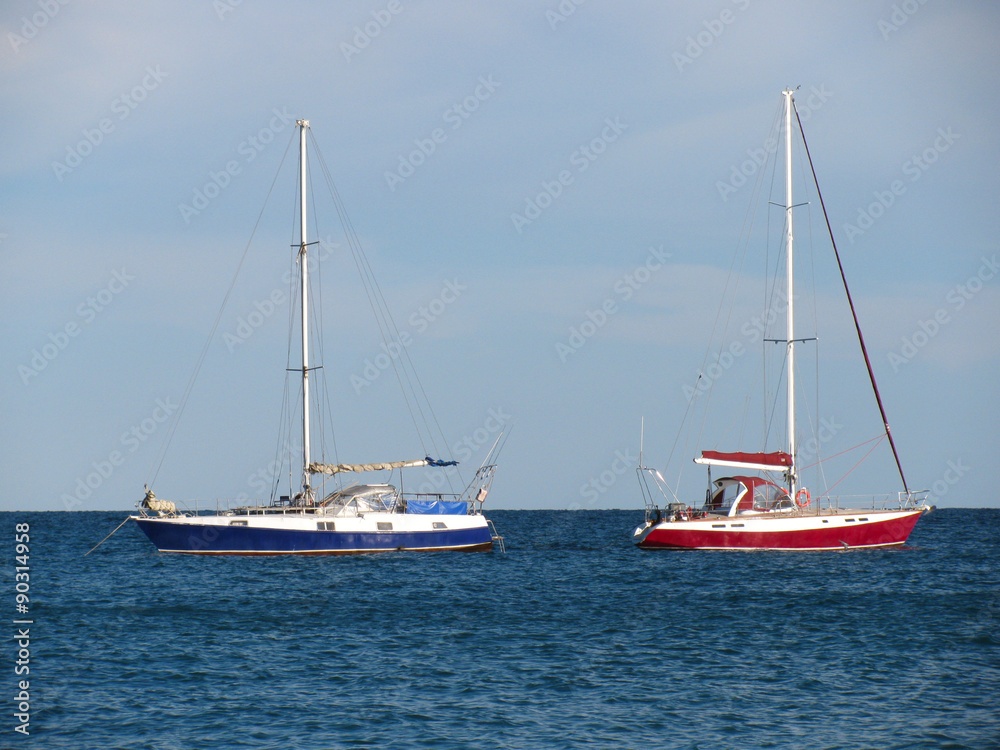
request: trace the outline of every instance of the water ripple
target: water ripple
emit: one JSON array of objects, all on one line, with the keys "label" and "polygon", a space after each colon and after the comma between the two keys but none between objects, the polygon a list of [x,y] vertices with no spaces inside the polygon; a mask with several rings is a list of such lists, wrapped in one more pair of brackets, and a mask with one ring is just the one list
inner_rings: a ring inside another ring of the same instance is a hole
[{"label": "water ripple", "polygon": [[[839,553],[640,553],[629,545],[628,532],[641,515],[633,512],[495,512],[494,520],[508,541],[508,555],[407,554],[350,558],[203,559],[159,554],[130,526],[85,559],[82,554],[122,520],[119,513],[4,514],[3,523],[31,522],[33,546],[32,736],[18,747],[167,750],[195,748],[640,748],[982,748],[999,746],[1000,581],[995,564],[1000,548],[1000,511],[941,510],[922,520],[905,550]],[[987,529],[986,538],[971,538],[971,528]]]}]

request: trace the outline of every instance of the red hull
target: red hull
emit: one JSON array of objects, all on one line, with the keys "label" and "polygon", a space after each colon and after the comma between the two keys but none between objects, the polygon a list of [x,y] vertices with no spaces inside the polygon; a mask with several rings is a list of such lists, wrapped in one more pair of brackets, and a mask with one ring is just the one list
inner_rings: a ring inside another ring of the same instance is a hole
[{"label": "red hull", "polygon": [[791,516],[783,518],[741,517],[705,519],[659,523],[647,529],[636,529],[636,535],[641,537],[636,543],[642,549],[766,549],[789,550],[842,550],[846,548],[871,548],[900,546],[905,543],[923,510],[900,512],[864,512],[823,516]]}]

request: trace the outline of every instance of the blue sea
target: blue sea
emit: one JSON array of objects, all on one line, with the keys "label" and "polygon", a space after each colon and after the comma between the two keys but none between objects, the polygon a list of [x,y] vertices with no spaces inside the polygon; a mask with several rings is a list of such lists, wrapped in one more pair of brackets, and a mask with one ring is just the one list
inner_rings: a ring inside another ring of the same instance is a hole
[{"label": "blue sea", "polygon": [[[130,522],[88,557],[83,555],[124,519],[126,513],[1,513],[7,612],[1,747],[50,749],[339,748],[991,748],[1000,747],[1000,510],[942,509],[922,518],[904,549],[834,553],[756,552],[640,552],[630,544],[630,530],[643,518],[640,511],[494,511],[490,516],[506,539],[507,553],[412,553],[320,558],[203,558],[158,553]],[[26,615],[15,611],[15,524],[30,525],[30,601]],[[16,732],[20,678],[28,681],[29,736]],[[28,675],[16,676],[18,627],[30,629]]]}]

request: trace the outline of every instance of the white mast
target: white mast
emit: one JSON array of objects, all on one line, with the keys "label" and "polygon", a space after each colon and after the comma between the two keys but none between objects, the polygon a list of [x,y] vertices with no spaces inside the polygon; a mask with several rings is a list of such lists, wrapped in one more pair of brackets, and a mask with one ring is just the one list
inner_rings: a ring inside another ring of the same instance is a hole
[{"label": "white mast", "polygon": [[792,142],[791,123],[794,91],[786,89],[783,93],[785,100],[786,213],[786,224],[787,230],[786,247],[787,305],[786,332],[787,360],[787,418],[788,452],[792,459],[792,465],[788,472],[788,477],[790,494],[794,497],[796,490],[797,478],[795,472],[795,404],[794,331],[793,278],[793,209],[792,186]]},{"label": "white mast", "polygon": [[310,417],[308,345],[308,274],[307,251],[307,168],[306,147],[308,120],[299,120],[295,123],[300,129],[300,239],[301,243],[299,254],[301,285],[302,376],[303,406],[303,462],[302,485],[303,502],[308,503],[312,498],[312,490],[309,470],[310,460]]}]

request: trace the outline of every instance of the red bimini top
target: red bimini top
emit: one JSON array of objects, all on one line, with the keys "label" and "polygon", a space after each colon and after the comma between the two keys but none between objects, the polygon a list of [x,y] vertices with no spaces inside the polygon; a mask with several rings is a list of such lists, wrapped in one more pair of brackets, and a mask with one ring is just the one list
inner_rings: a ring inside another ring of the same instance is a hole
[{"label": "red bimini top", "polygon": [[705,507],[706,510],[727,515],[734,515],[742,511],[767,512],[789,507],[791,503],[787,490],[761,477],[734,476],[721,478],[713,482],[715,490]]}]

